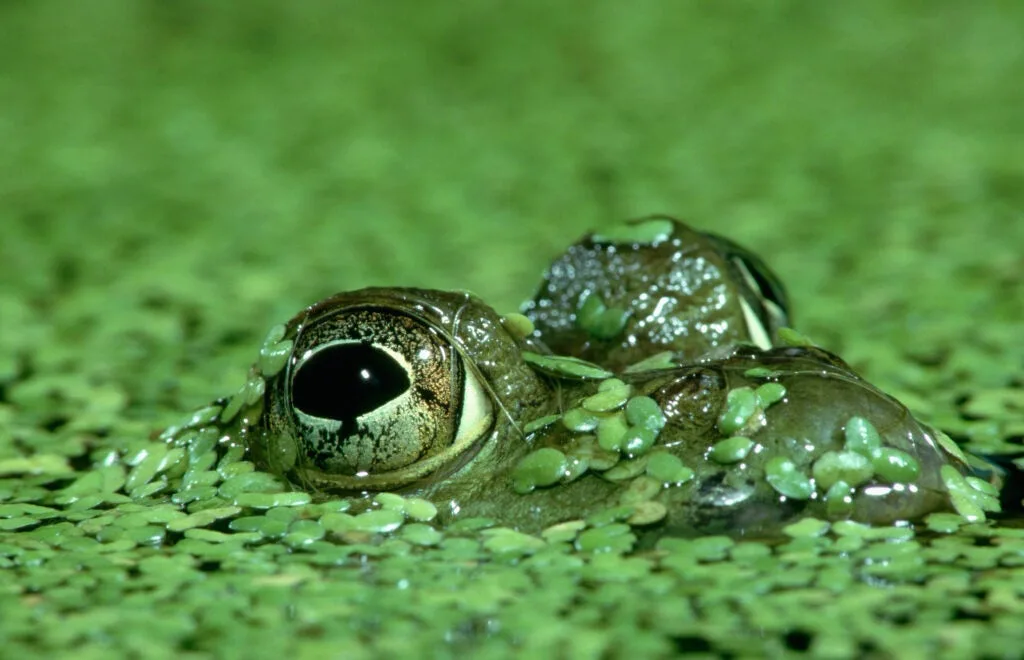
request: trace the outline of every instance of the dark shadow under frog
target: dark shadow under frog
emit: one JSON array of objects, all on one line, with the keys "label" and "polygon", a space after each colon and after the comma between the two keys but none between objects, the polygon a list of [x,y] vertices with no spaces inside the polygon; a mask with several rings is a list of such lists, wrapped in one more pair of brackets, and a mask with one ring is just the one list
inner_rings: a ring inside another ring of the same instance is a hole
[{"label": "dark shadow under frog", "polygon": [[242,392],[222,402],[215,422],[226,444],[242,444],[256,465],[315,495],[353,497],[358,509],[380,491],[414,494],[434,502],[443,520],[483,516],[528,532],[621,506],[619,517],[658,534],[770,535],[802,516],[888,525],[948,509],[976,519],[999,504],[969,467],[969,458],[946,436],[918,422],[901,404],[865,381],[837,356],[802,342],[789,326],[788,302],[780,281],[758,257],[722,237],[695,231],[673,219],[647,218],[582,238],[553,263],[536,295],[519,314],[501,315],[470,294],[406,288],[373,288],[340,294],[315,304],[271,332]]}]

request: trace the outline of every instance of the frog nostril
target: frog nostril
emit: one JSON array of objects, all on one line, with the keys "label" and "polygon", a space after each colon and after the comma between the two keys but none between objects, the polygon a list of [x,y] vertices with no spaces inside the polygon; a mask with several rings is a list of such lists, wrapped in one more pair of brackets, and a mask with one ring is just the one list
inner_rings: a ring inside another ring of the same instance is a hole
[{"label": "frog nostril", "polygon": [[336,344],[322,348],[311,355],[301,364],[292,381],[292,403],[297,410],[309,416],[342,421],[349,421],[374,410],[404,394],[410,387],[410,377],[406,368],[387,352],[368,342]]}]

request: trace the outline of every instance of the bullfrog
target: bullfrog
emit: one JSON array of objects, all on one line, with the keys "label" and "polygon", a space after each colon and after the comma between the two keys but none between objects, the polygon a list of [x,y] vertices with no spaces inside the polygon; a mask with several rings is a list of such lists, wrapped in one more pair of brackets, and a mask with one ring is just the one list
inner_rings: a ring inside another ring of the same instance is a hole
[{"label": "bullfrog", "polygon": [[652,216],[584,236],[551,264],[535,296],[517,313],[501,315],[474,294],[412,288],[371,288],[341,293],[316,303],[269,332],[240,392],[214,403],[192,421],[163,434],[172,443],[205,428],[224,447],[241,448],[258,467],[317,497],[350,497],[355,509],[371,507],[376,493],[391,492],[426,498],[438,507],[443,522],[482,515],[525,532],[607,511],[656,535],[770,535],[802,516],[886,525],[952,509],[975,519],[999,507],[992,485],[974,475],[968,457],[947,436],[917,421],[904,406],[863,379],[840,357],[802,341],[790,327],[789,302],[780,280],[758,256],[721,236],[696,231],[675,219]]}]

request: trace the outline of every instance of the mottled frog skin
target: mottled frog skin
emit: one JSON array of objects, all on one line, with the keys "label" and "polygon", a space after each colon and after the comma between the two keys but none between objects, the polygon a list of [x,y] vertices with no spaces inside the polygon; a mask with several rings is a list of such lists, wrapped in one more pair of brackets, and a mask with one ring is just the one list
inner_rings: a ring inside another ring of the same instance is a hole
[{"label": "mottled frog skin", "polygon": [[755,255],[720,237],[698,232],[670,218],[647,218],[582,238],[552,264],[534,299],[518,314],[502,316],[471,294],[407,288],[373,288],[343,293],[315,304],[271,332],[240,393],[218,402],[216,424],[226,445],[242,445],[255,465],[321,497],[350,496],[363,507],[380,491],[414,494],[437,504],[443,520],[482,515],[529,532],[621,505],[629,521],[659,534],[771,534],[802,516],[887,524],[953,508],[951,495],[970,473],[966,459],[948,439],[915,420],[902,405],[861,378],[838,357],[816,347],[786,345],[778,335],[789,323],[788,302],[778,278]]}]

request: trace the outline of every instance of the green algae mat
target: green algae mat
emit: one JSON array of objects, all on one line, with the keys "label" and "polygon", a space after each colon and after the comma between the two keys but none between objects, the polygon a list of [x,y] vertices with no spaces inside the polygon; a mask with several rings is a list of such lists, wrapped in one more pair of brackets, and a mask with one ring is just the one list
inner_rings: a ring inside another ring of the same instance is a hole
[{"label": "green algae mat", "polygon": [[441,526],[431,503],[383,494],[371,512],[352,516],[344,499],[325,501],[282,488],[241,456],[161,444],[156,434],[217,397],[236,390],[268,329],[323,296],[372,284],[470,289],[504,312],[531,295],[548,261],[586,230],[661,211],[729,237],[763,255],[787,284],[797,327],[956,441],[1012,470],[1024,450],[1024,98],[1019,5],[897,2],[827,3],[376,3],[8,2],[0,6],[0,438],[0,657],[153,658],[309,657],[721,657],[1015,658],[1024,650],[1024,528],[1019,485],[1003,491],[1003,513],[975,523],[951,513],[934,514],[913,526],[876,527],[805,519],[772,540],[708,536],[640,544],[627,512],[613,510],[528,534],[478,518]]}]

